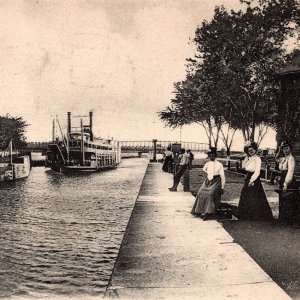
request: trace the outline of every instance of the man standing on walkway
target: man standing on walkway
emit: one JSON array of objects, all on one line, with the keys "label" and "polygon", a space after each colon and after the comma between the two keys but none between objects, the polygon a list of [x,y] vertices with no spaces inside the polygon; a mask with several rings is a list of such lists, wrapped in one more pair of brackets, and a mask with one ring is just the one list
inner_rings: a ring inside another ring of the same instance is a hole
[{"label": "man standing on walkway", "polygon": [[181,148],[183,149],[180,149],[180,154],[178,158],[179,162],[179,167],[177,171],[174,176],[173,181],[173,186],[170,188],[169,189],[170,191],[175,192],[177,191],[177,187],[180,181],[181,176],[183,175],[187,168],[188,167],[189,159],[185,152],[185,149]]}]

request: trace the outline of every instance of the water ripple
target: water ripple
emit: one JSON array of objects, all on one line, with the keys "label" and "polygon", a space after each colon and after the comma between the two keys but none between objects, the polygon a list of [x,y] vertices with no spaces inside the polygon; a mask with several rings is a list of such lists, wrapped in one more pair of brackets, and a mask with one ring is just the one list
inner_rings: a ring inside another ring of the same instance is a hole
[{"label": "water ripple", "polygon": [[119,250],[120,244],[146,168],[147,159],[129,159],[124,161],[118,169],[106,172],[81,176],[76,175],[66,176],[47,171],[42,168],[33,168],[29,177],[25,180],[0,185],[0,298],[37,297],[48,295],[55,297],[61,295],[72,296],[76,295],[89,296],[102,295],[108,282],[113,266]]}]

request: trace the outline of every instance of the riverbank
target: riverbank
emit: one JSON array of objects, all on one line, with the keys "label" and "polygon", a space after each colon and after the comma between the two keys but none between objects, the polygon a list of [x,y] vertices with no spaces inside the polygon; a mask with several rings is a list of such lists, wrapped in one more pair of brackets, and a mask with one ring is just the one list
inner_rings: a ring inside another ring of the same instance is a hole
[{"label": "riverbank", "polygon": [[183,192],[182,184],[176,193],[170,192],[168,188],[172,182],[172,175],[161,171],[161,164],[149,163],[148,167],[136,202],[126,230],[115,266],[106,293],[106,297],[124,299],[226,299],[230,298],[241,299],[290,299],[284,292],[233,239],[216,220],[205,221],[190,214],[191,207],[195,198],[188,192]]},{"label": "riverbank", "polygon": [[[232,221],[228,220],[222,222],[223,226],[234,239],[234,241],[242,246],[246,251],[269,275],[281,287],[294,299],[300,299],[300,229],[276,224],[276,219],[278,215],[278,194],[274,192],[274,187],[267,183],[262,182],[264,188],[275,219],[273,223],[238,221]],[[222,197],[222,201],[237,206],[244,179],[243,175],[226,171],[226,181],[225,192]],[[192,194],[196,194],[205,177],[204,173],[200,168],[190,170],[190,187]]]}]

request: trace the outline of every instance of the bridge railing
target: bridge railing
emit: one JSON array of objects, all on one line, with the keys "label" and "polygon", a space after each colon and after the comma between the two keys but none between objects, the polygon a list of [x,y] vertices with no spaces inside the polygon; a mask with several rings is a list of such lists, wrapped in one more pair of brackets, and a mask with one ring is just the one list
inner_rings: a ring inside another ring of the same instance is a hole
[{"label": "bridge railing", "polygon": [[[154,149],[154,145],[153,141],[122,141],[121,144],[121,149],[124,151],[134,150],[137,151],[143,151],[147,152],[155,150]],[[185,150],[189,149],[192,151],[206,151],[208,148],[208,144],[204,143],[192,142],[181,142],[181,147],[187,149]],[[163,141],[157,140],[156,143],[156,149],[159,151],[165,151],[168,146],[179,142],[173,141]]]},{"label": "bridge railing", "polygon": [[[153,140],[145,140],[143,141],[120,141],[121,149],[123,151],[136,151],[149,152],[154,150],[154,145]],[[186,149],[190,149],[192,151],[204,151],[208,149],[208,144],[204,143],[192,142],[186,142],[181,142],[181,147]],[[47,151],[49,142],[29,142],[24,150],[33,151]],[[175,141],[170,141],[156,140],[156,149],[159,151],[165,151],[168,146],[179,142]]]}]

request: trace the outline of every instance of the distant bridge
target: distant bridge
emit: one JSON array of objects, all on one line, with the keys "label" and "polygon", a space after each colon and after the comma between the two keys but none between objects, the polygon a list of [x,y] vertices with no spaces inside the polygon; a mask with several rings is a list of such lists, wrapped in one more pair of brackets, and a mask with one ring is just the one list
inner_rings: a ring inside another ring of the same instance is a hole
[{"label": "distant bridge", "polygon": [[48,145],[52,142],[28,142],[26,147],[25,149],[21,149],[30,152],[46,152],[48,149]]},{"label": "distant bridge", "polygon": [[[162,152],[167,149],[168,146],[174,144],[181,144],[181,148],[189,149],[192,151],[206,151],[208,148],[208,144],[204,143],[190,142],[183,142],[179,143],[175,141],[164,141],[156,140],[156,148],[157,152]],[[154,142],[153,140],[151,141],[148,140],[144,141],[121,141],[121,150],[125,152],[136,151],[143,152],[145,153],[150,152],[154,150]]]},{"label": "distant bridge", "polygon": [[[157,152],[163,152],[170,145],[178,143],[179,142],[173,141],[148,140],[142,141],[120,141],[121,149],[122,152],[141,152],[146,153],[154,151],[154,141],[156,141],[156,148]],[[29,142],[24,150],[30,152],[41,152],[45,153],[47,151],[49,142]],[[190,142],[181,142],[181,148],[189,149],[196,152],[205,151],[208,149],[208,144],[204,143]]]}]

